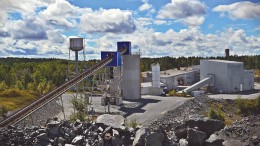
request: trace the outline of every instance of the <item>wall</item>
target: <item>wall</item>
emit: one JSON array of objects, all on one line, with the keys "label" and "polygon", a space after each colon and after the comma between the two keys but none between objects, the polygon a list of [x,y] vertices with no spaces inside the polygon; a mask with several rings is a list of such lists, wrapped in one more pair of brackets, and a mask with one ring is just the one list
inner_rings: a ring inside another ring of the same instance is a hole
[{"label": "wall", "polygon": [[243,75],[243,90],[249,90],[254,89],[254,71],[252,70],[244,70]]},{"label": "wall", "polygon": [[141,92],[140,73],[140,55],[134,54],[136,55],[123,55],[123,72],[122,85],[122,89],[123,99],[133,100],[140,99],[141,97]]},{"label": "wall", "polygon": [[214,85],[209,88],[211,92],[216,93],[230,93],[239,91],[240,87],[240,84],[242,84],[243,74],[243,63],[239,62],[228,61],[214,60],[201,60],[200,63],[200,80],[204,79],[205,78],[209,75],[214,75]]}]

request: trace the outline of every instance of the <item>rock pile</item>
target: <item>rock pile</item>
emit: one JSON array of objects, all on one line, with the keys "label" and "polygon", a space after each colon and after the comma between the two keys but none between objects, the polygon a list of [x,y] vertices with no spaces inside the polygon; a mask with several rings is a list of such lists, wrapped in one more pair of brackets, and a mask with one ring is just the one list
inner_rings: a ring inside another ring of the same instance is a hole
[{"label": "rock pile", "polygon": [[[170,146],[179,145],[183,146],[188,145],[196,146],[203,145],[208,137],[214,132],[223,128],[224,126],[221,121],[202,118],[191,118],[181,125],[177,127],[172,131],[166,133],[165,129],[161,126],[155,129],[143,127],[132,128],[126,127],[122,124],[122,117],[110,115],[102,115],[98,123],[82,122],[78,120],[72,124],[68,121],[60,121],[56,118],[47,121],[46,127],[39,127],[21,128],[13,126],[10,126],[1,130],[0,135],[0,145],[25,145],[23,146],[35,145],[48,146],[46,145],[59,146],[67,146],[71,145],[80,146]],[[209,139],[209,144],[217,142],[214,139],[212,143]],[[117,119],[114,122],[110,119]],[[103,120],[105,116],[108,120]]]}]

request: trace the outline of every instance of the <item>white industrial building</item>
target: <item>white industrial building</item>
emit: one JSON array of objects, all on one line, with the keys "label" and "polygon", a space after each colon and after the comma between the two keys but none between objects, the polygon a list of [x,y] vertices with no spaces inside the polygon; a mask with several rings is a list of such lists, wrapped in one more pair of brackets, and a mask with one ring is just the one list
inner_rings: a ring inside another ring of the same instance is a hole
[{"label": "white industrial building", "polygon": [[231,93],[240,91],[249,90],[254,88],[254,74],[253,70],[244,70],[243,68],[244,66],[242,62],[229,61],[223,60],[201,60],[200,63],[200,79],[201,81],[207,78],[211,77],[210,86],[209,85],[209,90],[214,93]]},{"label": "white industrial building", "polygon": [[[193,68],[183,68],[180,70],[175,69],[173,70],[160,71],[160,87],[162,88],[167,87],[168,90],[186,88],[182,91],[189,93],[195,91],[204,86],[207,86],[210,92],[215,93],[231,93],[248,90],[254,89],[254,70],[243,70],[244,66],[242,62],[231,61],[223,60],[201,60],[200,65]],[[142,72],[143,81],[149,81],[142,83],[142,89],[141,94],[154,94],[153,83],[153,76],[154,72]]]},{"label": "white industrial building", "polygon": [[168,89],[169,90],[176,89],[181,86],[189,86],[199,81],[199,72],[197,70],[189,69],[190,70],[186,69],[182,70],[170,70],[162,71],[160,75],[161,78],[160,81],[165,84]]}]

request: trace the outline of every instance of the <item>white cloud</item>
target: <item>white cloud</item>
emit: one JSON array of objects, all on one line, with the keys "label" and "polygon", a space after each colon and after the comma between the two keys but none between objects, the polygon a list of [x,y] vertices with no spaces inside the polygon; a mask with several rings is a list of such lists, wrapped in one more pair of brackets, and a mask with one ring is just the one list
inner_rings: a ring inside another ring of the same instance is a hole
[{"label": "white cloud", "polygon": [[260,4],[258,3],[254,3],[249,1],[245,1],[243,2],[238,2],[228,5],[220,5],[214,8],[213,7],[213,11],[222,13],[221,14],[221,16],[225,16],[227,13],[229,17],[233,19],[247,19],[260,18]]},{"label": "white cloud", "polygon": [[146,2],[140,6],[139,9],[141,11],[143,11],[148,10],[152,8],[152,5]]},{"label": "white cloud", "polygon": [[100,9],[100,10],[88,13],[84,13],[81,17],[80,28],[81,30],[87,33],[105,32],[112,33],[131,33],[135,31],[136,27],[132,18],[132,13],[128,11],[123,11],[119,9],[107,9],[109,10],[104,9]]},{"label": "white cloud", "polygon": [[190,26],[199,25],[200,25],[204,22],[205,18],[204,17],[206,13],[206,7],[203,3],[198,0],[172,0],[171,3],[166,4],[158,13],[157,18],[162,19],[174,19],[179,20],[185,24]]},{"label": "white cloud", "polygon": [[42,17],[48,24],[67,27],[72,27],[76,26],[77,22],[76,20],[79,16],[82,11],[91,11],[91,9],[84,9],[84,10],[78,7],[71,5],[68,1],[62,0],[58,0],[54,3],[50,4],[45,10],[40,13],[40,17]]}]

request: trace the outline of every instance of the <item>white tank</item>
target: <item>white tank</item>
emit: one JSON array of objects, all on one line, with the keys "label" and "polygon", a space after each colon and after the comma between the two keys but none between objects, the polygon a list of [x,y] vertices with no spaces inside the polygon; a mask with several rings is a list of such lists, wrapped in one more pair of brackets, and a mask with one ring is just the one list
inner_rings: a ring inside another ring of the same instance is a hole
[{"label": "white tank", "polygon": [[70,38],[70,45],[69,49],[73,51],[79,51],[83,50],[84,47],[83,42],[83,38],[79,37],[74,37],[76,38]]},{"label": "white tank", "polygon": [[155,87],[160,88],[160,66],[157,62],[157,64],[153,64],[151,65],[152,67],[152,86]]}]

